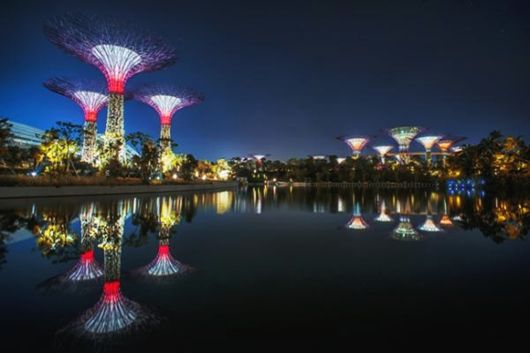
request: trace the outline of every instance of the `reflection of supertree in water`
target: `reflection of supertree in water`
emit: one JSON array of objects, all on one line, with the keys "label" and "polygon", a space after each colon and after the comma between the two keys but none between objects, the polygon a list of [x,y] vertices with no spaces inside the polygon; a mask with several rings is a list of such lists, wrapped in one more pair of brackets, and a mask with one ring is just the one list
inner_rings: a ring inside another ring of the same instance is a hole
[{"label": "reflection of supertree in water", "polygon": [[386,209],[386,207],[385,200],[382,200],[381,204],[380,209],[379,215],[375,218],[375,221],[380,222],[391,222],[394,220],[387,214]]},{"label": "reflection of supertree in water", "polygon": [[363,230],[368,228],[369,226],[364,220],[360,211],[360,206],[357,202],[354,207],[354,212],[350,220],[347,224],[346,226],[348,229],[359,230]]},{"label": "reflection of supertree in water", "polygon": [[437,226],[434,222],[432,215],[427,215],[425,220],[423,224],[417,228],[420,230],[426,232],[440,232],[443,230]]},{"label": "reflection of supertree in water", "polygon": [[90,82],[72,82],[62,78],[55,78],[49,80],[44,83],[45,87],[54,92],[69,98],[80,106],[84,114],[84,126],[83,143],[81,155],[81,160],[85,162],[94,164],[96,155],[96,143],[97,131],[96,122],[98,113],[107,102],[107,97],[104,93],[104,87]]},{"label": "reflection of supertree in water", "polygon": [[44,30],[50,41],[70,54],[86,62],[95,66],[104,74],[107,81],[109,94],[108,113],[106,127],[106,141],[110,146],[119,145],[118,155],[123,159],[124,155],[124,97],[126,81],[138,73],[158,70],[173,64],[176,58],[173,50],[158,40],[149,35],[115,22],[104,21],[98,18],[77,14],[56,18],[48,22]]},{"label": "reflection of supertree in water", "polygon": [[121,253],[124,228],[125,214],[123,205],[120,203],[112,212],[94,217],[92,231],[97,233],[101,238],[101,242],[98,246],[104,250],[104,278],[103,293],[97,304],[86,312],[75,322],[74,327],[80,334],[94,336],[96,337],[107,334],[114,334],[134,327],[143,321],[146,317],[145,313],[138,304],[125,298],[121,292],[120,272],[121,268]]},{"label": "reflection of supertree in water", "polygon": [[80,244],[80,255],[74,266],[67,273],[53,277],[38,285],[39,288],[52,289],[58,286],[73,285],[80,283],[84,283],[101,277],[103,272],[99,264],[95,261],[93,248],[94,232],[91,232],[91,225],[93,214],[93,203],[88,206],[83,206],[79,215],[81,232]]},{"label": "reflection of supertree in water", "polygon": [[400,216],[399,224],[397,226],[393,231],[392,236],[393,239],[407,241],[417,241],[422,239],[422,237],[414,228],[411,222],[409,217],[405,216]]},{"label": "reflection of supertree in water", "polygon": [[177,261],[170,253],[169,242],[172,235],[172,231],[175,225],[180,223],[180,215],[177,214],[175,199],[170,197],[157,198],[157,211],[160,224],[158,238],[159,236],[159,243],[157,255],[153,261],[148,265],[140,270],[140,274],[157,277],[176,275],[182,275],[192,270],[192,268]]},{"label": "reflection of supertree in water", "polygon": [[81,255],[79,260],[71,271],[67,274],[67,278],[72,281],[85,281],[95,279],[102,276],[103,272],[99,264],[94,260],[94,251],[92,245],[94,232],[91,231],[90,227],[94,216],[93,211],[93,205],[91,204],[90,206],[82,208],[80,215],[81,235]]}]

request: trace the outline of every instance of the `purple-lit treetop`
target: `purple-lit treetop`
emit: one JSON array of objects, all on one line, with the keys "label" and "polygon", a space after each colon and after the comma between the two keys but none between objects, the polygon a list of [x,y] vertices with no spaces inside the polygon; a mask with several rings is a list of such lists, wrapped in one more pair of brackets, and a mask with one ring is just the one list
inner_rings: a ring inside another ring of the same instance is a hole
[{"label": "purple-lit treetop", "polygon": [[63,78],[53,78],[44,82],[43,85],[51,91],[59,94],[71,99],[80,106],[84,113],[86,121],[96,121],[98,112],[107,104],[108,99],[103,85],[87,81],[74,81]]},{"label": "purple-lit treetop", "polygon": [[107,21],[96,17],[77,14],[70,14],[65,16],[53,18],[45,25],[44,30],[50,41],[70,54],[84,61],[97,67],[106,76],[109,93],[123,94],[125,90],[125,83],[129,78],[138,73],[158,70],[173,64],[176,60],[175,51],[165,44],[149,35],[113,21]]},{"label": "purple-lit treetop", "polygon": [[169,125],[174,114],[179,110],[188,106],[200,103],[204,100],[204,96],[201,94],[188,89],[180,89],[171,87],[157,86],[149,86],[140,89],[134,93],[134,98],[152,107],[160,115],[161,124],[165,125]]}]

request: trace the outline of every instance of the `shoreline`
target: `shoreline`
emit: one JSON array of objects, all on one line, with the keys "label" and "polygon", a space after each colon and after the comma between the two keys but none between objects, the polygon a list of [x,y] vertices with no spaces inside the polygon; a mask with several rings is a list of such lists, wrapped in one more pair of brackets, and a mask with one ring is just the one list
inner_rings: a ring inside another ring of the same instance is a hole
[{"label": "shoreline", "polygon": [[0,186],[0,200],[7,199],[34,198],[62,197],[89,196],[117,195],[132,194],[165,193],[187,191],[205,191],[237,188],[238,182],[217,182],[208,184],[204,183],[198,184],[162,185],[126,185],[96,186]]}]

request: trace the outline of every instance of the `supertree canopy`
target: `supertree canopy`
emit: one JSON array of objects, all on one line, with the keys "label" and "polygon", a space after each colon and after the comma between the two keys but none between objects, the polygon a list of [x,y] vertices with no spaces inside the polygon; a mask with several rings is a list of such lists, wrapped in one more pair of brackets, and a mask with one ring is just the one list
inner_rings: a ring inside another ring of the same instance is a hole
[{"label": "supertree canopy", "polygon": [[441,139],[436,143],[439,148],[441,152],[447,153],[453,145],[465,139],[465,137],[451,137],[447,138]]},{"label": "supertree canopy", "polygon": [[400,154],[400,158],[402,162],[408,162],[408,152],[410,144],[414,139],[422,130],[422,128],[414,126],[399,126],[401,127],[396,127],[388,130],[389,135],[398,143]]},{"label": "supertree canopy", "polygon": [[431,164],[432,160],[432,153],[431,155],[432,147],[443,137],[439,135],[431,135],[429,136],[424,136],[416,138],[416,141],[424,146],[426,152],[425,157],[428,164]]},{"label": "supertree canopy", "polygon": [[445,165],[446,163],[446,157],[449,152],[450,151],[455,152],[453,149],[454,144],[455,144],[465,139],[465,137],[446,137],[448,138],[441,139],[437,141],[437,145],[440,150],[443,154],[442,159],[443,164]]},{"label": "supertree canopy", "polygon": [[353,155],[356,158],[360,155],[362,150],[369,141],[370,140],[366,137],[348,137],[350,138],[345,138],[343,141],[351,148]]},{"label": "supertree canopy", "polygon": [[426,151],[430,151],[435,144],[443,137],[439,135],[431,135],[429,136],[424,136],[416,138],[417,142],[423,145]]},{"label": "supertree canopy", "polygon": [[120,148],[115,148],[120,158],[124,159],[124,126],[123,105],[126,81],[137,73],[159,70],[172,64],[177,60],[172,48],[149,35],[115,22],[103,20],[95,17],[78,14],[72,14],[51,19],[44,27],[45,33],[52,43],[85,62],[96,66],[104,75],[107,81],[109,94],[108,113],[106,128],[107,143]]},{"label": "supertree canopy", "polygon": [[377,146],[374,146],[373,149],[377,151],[381,159],[382,164],[386,163],[385,162],[385,157],[393,148],[393,146],[389,145],[381,145]]},{"label": "supertree canopy", "polygon": [[390,136],[398,143],[400,151],[408,151],[410,144],[414,139],[422,130],[420,127],[412,126],[403,126],[399,127],[396,127],[389,130]]},{"label": "supertree canopy", "polygon": [[178,89],[170,87],[156,86],[149,86],[141,89],[134,93],[134,98],[150,106],[159,114],[161,125],[160,139],[163,140],[169,141],[170,137],[170,126],[173,115],[180,109],[202,102],[205,99],[203,95],[187,89]]},{"label": "supertree canopy", "polygon": [[44,82],[44,86],[51,91],[59,94],[71,99],[80,106],[84,113],[84,125],[83,143],[81,155],[81,160],[85,162],[93,164],[95,162],[97,129],[96,122],[98,113],[107,103],[108,99],[103,86],[92,82],[86,82],[72,81],[62,78],[53,78]]}]

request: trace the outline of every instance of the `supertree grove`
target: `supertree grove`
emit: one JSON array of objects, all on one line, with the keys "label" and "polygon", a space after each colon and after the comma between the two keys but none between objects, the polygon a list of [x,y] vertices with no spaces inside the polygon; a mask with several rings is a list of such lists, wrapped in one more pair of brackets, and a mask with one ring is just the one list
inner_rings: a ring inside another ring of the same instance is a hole
[{"label": "supertree grove", "polygon": [[81,160],[94,165],[96,155],[97,121],[97,113],[106,105],[108,100],[107,96],[104,92],[104,86],[89,82],[78,82],[72,81],[62,78],[53,78],[44,82],[44,86],[51,91],[69,98],[80,106],[84,114],[84,127],[83,142],[81,154]]},{"label": "supertree grove", "polygon": [[430,136],[424,136],[416,138],[416,141],[422,145],[425,149],[425,158],[429,166],[432,162],[432,147],[444,136],[436,135],[432,135]]},{"label": "supertree grove", "polygon": [[161,125],[160,138],[162,150],[164,151],[170,148],[170,143],[171,137],[170,132],[172,119],[175,113],[181,109],[202,102],[205,96],[187,89],[178,89],[170,87],[158,86],[147,86],[134,93],[134,98],[148,105],[154,109],[159,115]]},{"label": "supertree grove", "polygon": [[177,60],[172,48],[151,36],[118,23],[80,14],[73,14],[51,19],[44,27],[45,33],[52,43],[85,62],[96,66],[104,75],[107,81],[108,89],[108,111],[105,136],[106,143],[115,148],[116,156],[124,161],[124,100],[126,81],[138,73],[159,70],[172,64]]}]

